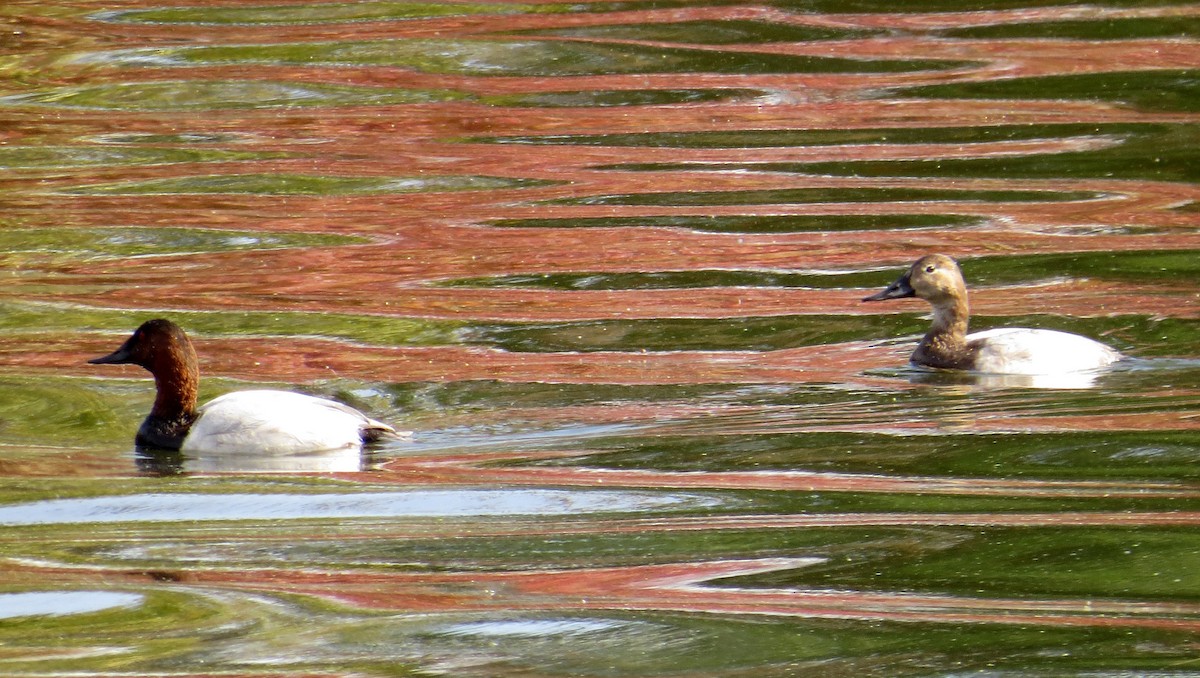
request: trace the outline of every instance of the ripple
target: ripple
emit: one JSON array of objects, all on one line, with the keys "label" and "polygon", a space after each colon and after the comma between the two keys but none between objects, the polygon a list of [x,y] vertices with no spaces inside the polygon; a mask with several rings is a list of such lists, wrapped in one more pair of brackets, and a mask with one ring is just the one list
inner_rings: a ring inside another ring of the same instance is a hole
[{"label": "ripple", "polygon": [[49,500],[0,507],[0,525],[40,525],[90,523],[357,518],[407,517],[422,518],[577,515],[583,513],[637,512],[710,508],[720,504],[716,498],[695,494],[610,491],[522,490],[442,490],[341,494],[152,494]]},{"label": "ripple", "polygon": [[[286,156],[279,153],[232,151],[209,149],[204,150],[136,147],[102,147],[94,145],[72,146],[10,146],[0,147],[0,169],[43,169],[130,166],[153,166],[173,164],[211,162],[234,162],[278,159]],[[0,98],[0,104],[9,99]]]},{"label": "ripple", "polygon": [[887,214],[841,215],[837,214],[793,215],[758,214],[752,215],[670,215],[627,217],[597,217],[496,219],[485,222],[488,226],[504,228],[670,228],[713,233],[783,233],[817,231],[842,231],[946,228],[978,226],[981,220],[969,217],[937,214]]},{"label": "ripple", "polygon": [[563,636],[573,636],[617,629],[629,624],[613,620],[569,619],[509,619],[458,623],[441,629],[437,632],[444,635],[495,638],[516,638]]},{"label": "ripple", "polygon": [[279,25],[359,22],[401,21],[450,16],[491,15],[544,12],[570,12],[569,6],[557,5],[489,4],[401,2],[295,4],[242,7],[157,7],[142,9],[101,11],[91,15],[94,20],[121,23],[214,25]]},{"label": "ripple", "polygon": [[259,81],[252,82],[183,80],[163,82],[133,82],[111,83],[87,87],[68,87],[20,93],[0,98],[0,106],[36,106],[106,110],[173,111],[348,106],[384,106],[449,101],[466,98],[463,94],[453,92],[306,83]]},{"label": "ripple", "polygon": [[86,195],[141,195],[208,194],[296,195],[369,195],[470,190],[502,190],[547,185],[544,181],[477,176],[365,177],[282,174],[235,174],[194,176],[79,186],[62,190],[65,194]]},{"label": "ripple", "polygon": [[629,44],[608,44],[553,40],[471,39],[393,39],[275,44],[217,45],[126,49],[81,53],[71,60],[78,65],[102,64],[119,67],[181,67],[258,64],[275,66],[334,67],[400,67],[431,74],[478,76],[514,76],[537,77],[705,72],[738,75],[805,73],[891,73],[945,70],[965,66],[968,62],[928,59],[869,59],[712,50]]}]

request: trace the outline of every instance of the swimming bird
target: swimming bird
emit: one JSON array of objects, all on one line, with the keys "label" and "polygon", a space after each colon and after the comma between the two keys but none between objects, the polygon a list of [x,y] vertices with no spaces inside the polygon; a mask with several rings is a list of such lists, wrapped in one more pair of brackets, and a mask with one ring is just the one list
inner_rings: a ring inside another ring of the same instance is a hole
[{"label": "swimming bird", "polygon": [[921,257],[897,280],[879,293],[866,297],[863,302],[913,297],[925,300],[933,307],[933,326],[921,340],[911,357],[911,363],[927,367],[964,370],[995,374],[1044,375],[1095,370],[1114,363],[1122,357],[1120,353],[1104,344],[1079,335],[1054,330],[1021,328],[1001,328],[967,334],[969,311],[967,290],[960,268],[954,259],[941,253]]},{"label": "swimming bird", "polygon": [[274,454],[295,454],[360,447],[365,443],[399,435],[392,426],[369,418],[355,409],[334,401],[293,392],[276,390],[250,390],[233,392],[218,397],[197,408],[199,369],[195,348],[183,329],[169,320],[156,319],[145,322],[114,353],[87,361],[93,364],[133,364],[145,368],[154,376],[157,394],[151,411],[139,428],[135,440],[137,446],[197,453],[256,452]]}]

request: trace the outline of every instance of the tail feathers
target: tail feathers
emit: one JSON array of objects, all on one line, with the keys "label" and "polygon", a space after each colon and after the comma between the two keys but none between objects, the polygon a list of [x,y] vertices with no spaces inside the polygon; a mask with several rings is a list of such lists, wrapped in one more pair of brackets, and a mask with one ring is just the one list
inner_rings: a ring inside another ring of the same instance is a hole
[{"label": "tail feathers", "polygon": [[393,427],[385,423],[370,419],[366,420],[360,430],[360,434],[364,443],[371,443],[392,440],[407,440],[411,439],[412,435],[411,431],[398,431]]}]

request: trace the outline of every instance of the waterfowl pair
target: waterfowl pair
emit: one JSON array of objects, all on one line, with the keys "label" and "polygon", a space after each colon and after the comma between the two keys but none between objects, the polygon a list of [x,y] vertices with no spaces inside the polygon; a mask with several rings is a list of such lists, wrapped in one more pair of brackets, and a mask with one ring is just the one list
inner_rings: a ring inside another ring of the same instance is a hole
[{"label": "waterfowl pair", "polygon": [[881,292],[867,297],[862,301],[874,301],[913,297],[925,300],[933,307],[933,326],[922,339],[911,357],[911,363],[934,368],[966,370],[992,374],[1047,375],[1095,370],[1109,365],[1122,358],[1121,354],[1106,345],[1082,336],[1053,330],[1022,328],[1001,328],[967,334],[969,311],[967,291],[960,268],[954,259],[940,254],[931,254],[918,259],[905,274]]},{"label": "waterfowl pair", "polygon": [[[157,394],[152,410],[140,427],[135,440],[138,446],[217,454],[246,452],[297,454],[359,447],[364,443],[400,435],[393,428],[341,403],[287,391],[253,390],[228,393],[197,408],[199,369],[195,349],[183,329],[166,319],[146,321],[116,352],[88,361],[94,364],[134,364],[149,370],[155,378]],[[966,370],[992,374],[1047,375],[1097,370],[1121,359],[1121,354],[1105,345],[1082,336],[1052,330],[1021,328],[1002,328],[967,334],[969,311],[966,286],[957,262],[947,256],[933,253],[916,261],[903,276],[879,293],[866,297],[863,302],[915,297],[925,300],[933,307],[933,324],[910,358],[914,364],[936,368]]]},{"label": "waterfowl pair", "polygon": [[157,319],[144,322],[123,345],[111,354],[90,360],[91,364],[133,364],[145,368],[154,376],[157,394],[151,411],[139,428],[135,441],[138,446],[205,454],[252,452],[275,454],[299,454],[361,447],[365,443],[399,435],[393,427],[367,417],[356,410],[338,402],[292,392],[273,390],[250,390],[227,393],[197,408],[199,373],[197,356],[191,341],[179,326],[169,320]]}]

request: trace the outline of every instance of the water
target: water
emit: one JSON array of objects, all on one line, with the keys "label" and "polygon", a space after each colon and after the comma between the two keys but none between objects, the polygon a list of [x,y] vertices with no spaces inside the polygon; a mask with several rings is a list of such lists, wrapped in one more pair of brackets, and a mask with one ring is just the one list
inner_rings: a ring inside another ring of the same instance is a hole
[{"label": "water", "polygon": [[[872,2],[297,3],[9,1],[0,8],[0,164],[2,176],[0,335],[0,659],[4,673],[338,675],[1195,676],[1200,610],[1200,322],[1196,171],[1198,7],[1180,2],[920,2],[897,6]],[[152,399],[152,384],[139,369],[89,366],[144,319],[169,315],[195,337],[204,370],[201,398],[261,383],[335,397],[415,434],[360,455],[190,456],[134,452],[131,438]],[[1092,335],[1130,356],[1111,372],[1067,380],[990,379],[912,370],[905,358],[928,323],[922,303],[859,304],[929,250],[958,256],[972,289],[973,328],[1028,324]]]}]

